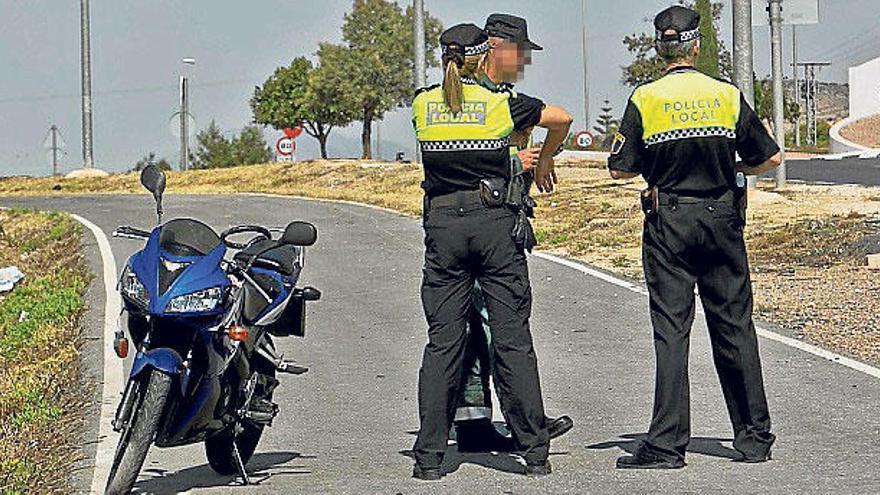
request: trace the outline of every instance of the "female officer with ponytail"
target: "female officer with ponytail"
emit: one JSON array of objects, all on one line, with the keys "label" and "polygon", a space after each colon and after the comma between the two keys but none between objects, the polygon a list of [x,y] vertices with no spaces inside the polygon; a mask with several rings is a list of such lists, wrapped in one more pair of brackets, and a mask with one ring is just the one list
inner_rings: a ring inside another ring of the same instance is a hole
[{"label": "female officer with ponytail", "polygon": [[[413,103],[413,122],[422,153],[425,197],[424,222],[426,251],[421,295],[428,325],[428,341],[419,375],[420,432],[413,448],[416,460],[413,476],[424,481],[441,479],[440,467],[463,380],[467,322],[475,279],[481,284],[488,310],[500,403],[520,453],[526,462],[526,475],[549,475],[549,443],[535,353],[530,332],[531,291],[525,254],[512,237],[516,214],[506,204],[507,183],[510,179],[509,134],[539,124],[546,107],[540,100],[502,90],[494,91],[481,87],[477,82],[482,75],[489,47],[487,35],[473,23],[454,26],[442,34],[444,84],[418,90]],[[543,152],[536,175],[546,183],[552,180],[553,154],[558,144],[546,143],[553,148]]]}]

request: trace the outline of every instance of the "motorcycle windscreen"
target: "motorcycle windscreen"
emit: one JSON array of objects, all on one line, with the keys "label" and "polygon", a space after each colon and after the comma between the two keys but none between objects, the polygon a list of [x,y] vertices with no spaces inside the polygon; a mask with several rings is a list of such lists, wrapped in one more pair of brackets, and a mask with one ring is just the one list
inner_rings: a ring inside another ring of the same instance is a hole
[{"label": "motorcycle windscreen", "polygon": [[[160,227],[159,244],[160,250],[170,256],[182,258],[201,257],[207,255],[221,243],[220,238],[212,228],[197,220],[186,218],[170,220]],[[158,267],[158,290],[163,295],[190,263],[162,259]]]},{"label": "motorcycle windscreen", "polygon": [[173,256],[187,257],[194,256],[205,256],[221,243],[219,235],[209,226],[197,220],[188,218],[181,218],[169,221],[160,227],[159,245],[160,249]]}]

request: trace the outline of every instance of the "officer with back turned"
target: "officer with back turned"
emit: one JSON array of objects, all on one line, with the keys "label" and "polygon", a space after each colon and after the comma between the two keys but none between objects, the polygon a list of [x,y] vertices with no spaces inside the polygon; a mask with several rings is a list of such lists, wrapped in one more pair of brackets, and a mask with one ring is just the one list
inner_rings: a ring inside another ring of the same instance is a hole
[{"label": "officer with back turned", "polygon": [[[656,385],[653,417],[647,437],[634,455],[618,458],[617,468],[682,468],[690,436],[688,361],[690,331],[695,312],[695,283],[705,310],[714,359],[734,431],[734,446],[744,462],[763,462],[769,459],[774,438],[765,394],[755,328],[752,319],[752,291],[743,233],[745,222],[744,174],[760,174],[780,164],[779,149],[736,86],[701,74],[692,66],[700,48],[699,13],[677,5],[660,13],[655,20],[657,53],[668,64],[664,77],[636,89],[630,99],[608,163],[613,178],[624,179],[642,175],[650,187],[641,195],[645,219],[643,237],[643,262],[649,294],[656,356]],[[736,163],[737,152],[743,162]]]}]

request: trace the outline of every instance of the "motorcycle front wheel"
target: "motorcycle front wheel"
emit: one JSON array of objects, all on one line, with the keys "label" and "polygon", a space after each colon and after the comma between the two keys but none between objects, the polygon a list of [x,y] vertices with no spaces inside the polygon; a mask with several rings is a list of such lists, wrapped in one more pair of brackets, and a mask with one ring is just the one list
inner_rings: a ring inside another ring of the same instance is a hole
[{"label": "motorcycle front wheel", "polygon": [[145,379],[135,400],[135,404],[127,425],[121,433],[116,453],[106,487],[106,495],[128,494],[133,488],[143,464],[149,448],[155,439],[164,408],[170,391],[172,379],[169,375],[153,369]]}]

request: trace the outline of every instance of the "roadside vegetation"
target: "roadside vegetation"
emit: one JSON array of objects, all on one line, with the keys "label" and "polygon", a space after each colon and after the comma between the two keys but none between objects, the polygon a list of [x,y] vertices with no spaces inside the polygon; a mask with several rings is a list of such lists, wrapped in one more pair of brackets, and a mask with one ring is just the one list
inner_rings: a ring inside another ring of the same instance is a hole
[{"label": "roadside vegetation", "polygon": [[83,395],[79,376],[79,350],[80,336],[78,319],[83,310],[83,297],[89,278],[81,251],[79,225],[66,215],[20,210],[0,210],[0,267],[15,265],[26,275],[11,292],[0,294],[0,493],[70,493],[69,470],[80,457]]},{"label": "roadside vegetation", "polygon": [[[747,236],[759,316],[809,341],[879,364],[880,360],[880,273],[867,269],[866,255],[880,252],[880,188],[790,185],[779,191],[764,183],[751,195]],[[640,235],[642,220],[636,197],[643,184],[638,180],[619,183],[609,179],[603,163],[579,161],[558,163],[559,189],[551,195],[538,196],[539,206],[534,224],[541,250],[572,257],[630,278],[641,279]],[[168,174],[169,191],[180,193],[268,193],[360,202],[384,207],[412,216],[420,215],[422,170],[417,165],[338,160],[252,166]],[[122,174],[105,179],[9,178],[0,180],[0,195],[142,192],[136,174]]]}]

